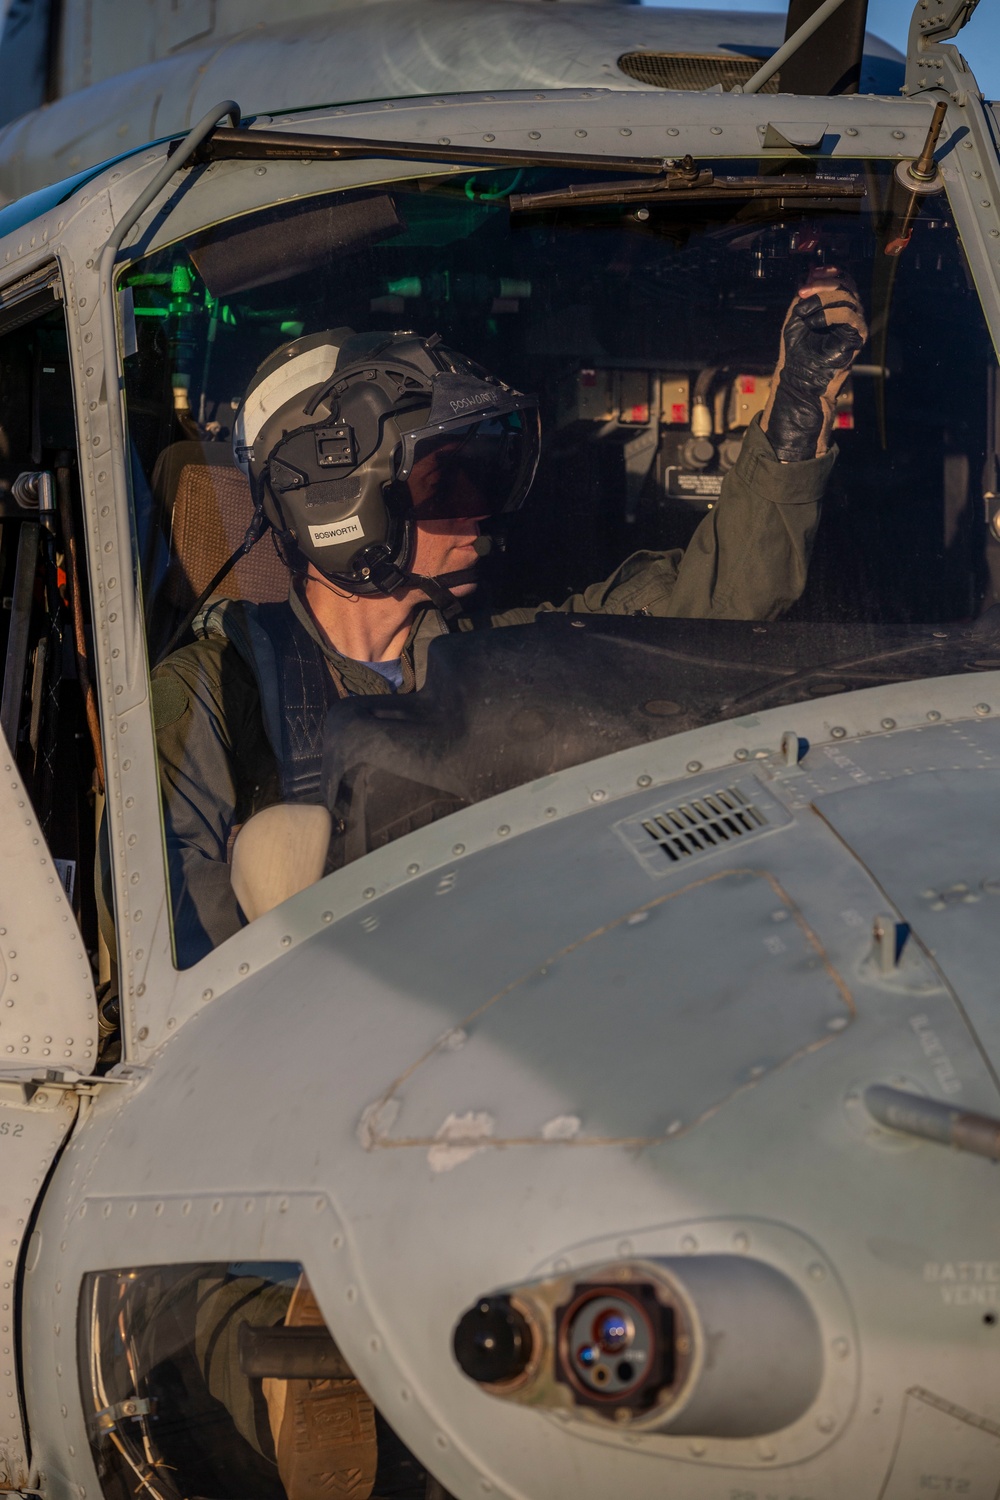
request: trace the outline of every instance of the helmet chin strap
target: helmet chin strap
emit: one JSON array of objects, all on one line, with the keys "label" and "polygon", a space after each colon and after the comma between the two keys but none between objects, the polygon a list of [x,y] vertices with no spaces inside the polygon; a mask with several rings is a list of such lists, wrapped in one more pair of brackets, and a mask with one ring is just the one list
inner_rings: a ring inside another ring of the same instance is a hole
[{"label": "helmet chin strap", "polygon": [[[423,591],[448,623],[463,610],[462,601],[456,598],[450,589],[477,580],[477,566],[473,565],[467,568],[431,577],[410,573],[403,574],[405,582]],[[493,549],[492,537],[481,535],[473,542],[478,557],[486,556]]]}]

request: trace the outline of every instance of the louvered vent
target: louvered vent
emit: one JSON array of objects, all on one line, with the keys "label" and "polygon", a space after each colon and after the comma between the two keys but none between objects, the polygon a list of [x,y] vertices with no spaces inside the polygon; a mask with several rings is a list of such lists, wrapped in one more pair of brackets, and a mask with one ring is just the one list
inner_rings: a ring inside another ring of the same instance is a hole
[{"label": "louvered vent", "polygon": [[[735,84],[745,84],[761,65],[762,59],[716,54],[682,54],[642,51],[623,54],[618,60],[619,69],[629,77],[644,84],[665,89],[703,91],[721,83],[727,91]],[[780,77],[778,73],[764,84],[761,93],[778,93]]]},{"label": "louvered vent", "polygon": [[700,795],[675,807],[656,812],[642,821],[641,827],[673,864],[686,859],[737,840],[766,826],[767,820],[759,808],[747,799],[737,787],[732,787]]}]

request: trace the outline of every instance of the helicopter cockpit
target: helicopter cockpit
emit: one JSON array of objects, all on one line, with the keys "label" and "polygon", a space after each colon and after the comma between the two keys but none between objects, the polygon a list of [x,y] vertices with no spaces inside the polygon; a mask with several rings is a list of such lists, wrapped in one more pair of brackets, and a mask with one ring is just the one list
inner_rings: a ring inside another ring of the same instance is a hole
[{"label": "helicopter cockpit", "polygon": [[[991,623],[1000,585],[996,499],[997,433],[997,361],[945,193],[929,193],[904,217],[893,162],[798,158],[794,161],[680,163],[673,190],[646,194],[605,174],[537,167],[457,172],[295,201],[218,224],[130,264],[119,280],[125,335],[125,400],[150,666],[217,621],[220,600],[245,609],[287,598],[289,574],[267,535],[242,552],[255,507],[232,450],[234,420],[255,369],[282,344],[331,327],[437,334],[540,403],[543,445],[533,492],[482,562],[473,609],[491,614],[560,602],[610,573],[630,554],[683,548],[716,505],[749,427],[766,407],[785,309],[818,267],[853,278],[872,333],[838,398],[833,431],[838,450],[802,596],[777,619],[656,619],[628,613],[584,622],[557,612],[503,631],[451,632],[433,643],[419,692],[348,698],[331,709],[322,796],[334,814],[334,837],[323,868],[332,869],[432,819],[555,770],[705,723],[851,688],[995,665],[1000,647]],[[176,963],[185,968],[227,934],[178,920],[186,876],[174,869]],[[222,871],[247,808],[229,806],[210,832]]]}]

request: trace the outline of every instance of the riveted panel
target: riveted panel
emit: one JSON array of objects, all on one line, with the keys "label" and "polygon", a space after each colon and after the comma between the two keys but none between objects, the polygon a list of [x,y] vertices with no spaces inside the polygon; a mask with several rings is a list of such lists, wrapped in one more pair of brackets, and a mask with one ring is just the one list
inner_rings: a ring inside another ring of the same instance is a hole
[{"label": "riveted panel", "polygon": [[0,1078],[0,1489],[17,1487],[28,1483],[28,1457],[25,1426],[20,1403],[15,1332],[15,1297],[18,1266],[37,1197],[54,1158],[75,1117],[76,1099],[59,1088],[33,1090],[19,1081]]},{"label": "riveted panel", "polygon": [[82,938],[6,741],[0,737],[0,1068],[67,1065],[89,1073],[96,1055],[97,1019],[92,974]]}]

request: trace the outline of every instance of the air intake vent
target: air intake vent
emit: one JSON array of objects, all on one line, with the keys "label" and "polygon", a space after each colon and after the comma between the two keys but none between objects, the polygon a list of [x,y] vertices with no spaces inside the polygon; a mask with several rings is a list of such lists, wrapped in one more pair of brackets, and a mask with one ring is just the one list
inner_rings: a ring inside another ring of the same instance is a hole
[{"label": "air intake vent", "polygon": [[643,822],[642,826],[648,836],[656,842],[670,861],[675,863],[738,839],[765,826],[767,821],[759,809],[745,798],[738,788],[733,787],[707,794],[654,814]]},{"label": "air intake vent", "polygon": [[616,824],[616,830],[650,875],[659,876],[713,854],[727,855],[737,846],[757,836],[786,826],[792,821],[787,810],[773,798],[756,777],[747,777],[738,784],[721,787],[701,784],[665,806],[649,806]]},{"label": "air intake vent", "polygon": [[[643,51],[623,54],[618,60],[618,66],[623,73],[641,83],[665,89],[703,91],[721,83],[727,91],[735,84],[745,84],[761,65],[763,59],[717,54],[683,54]],[[778,93],[780,78],[779,74],[773,76],[760,90],[764,93]]]}]

